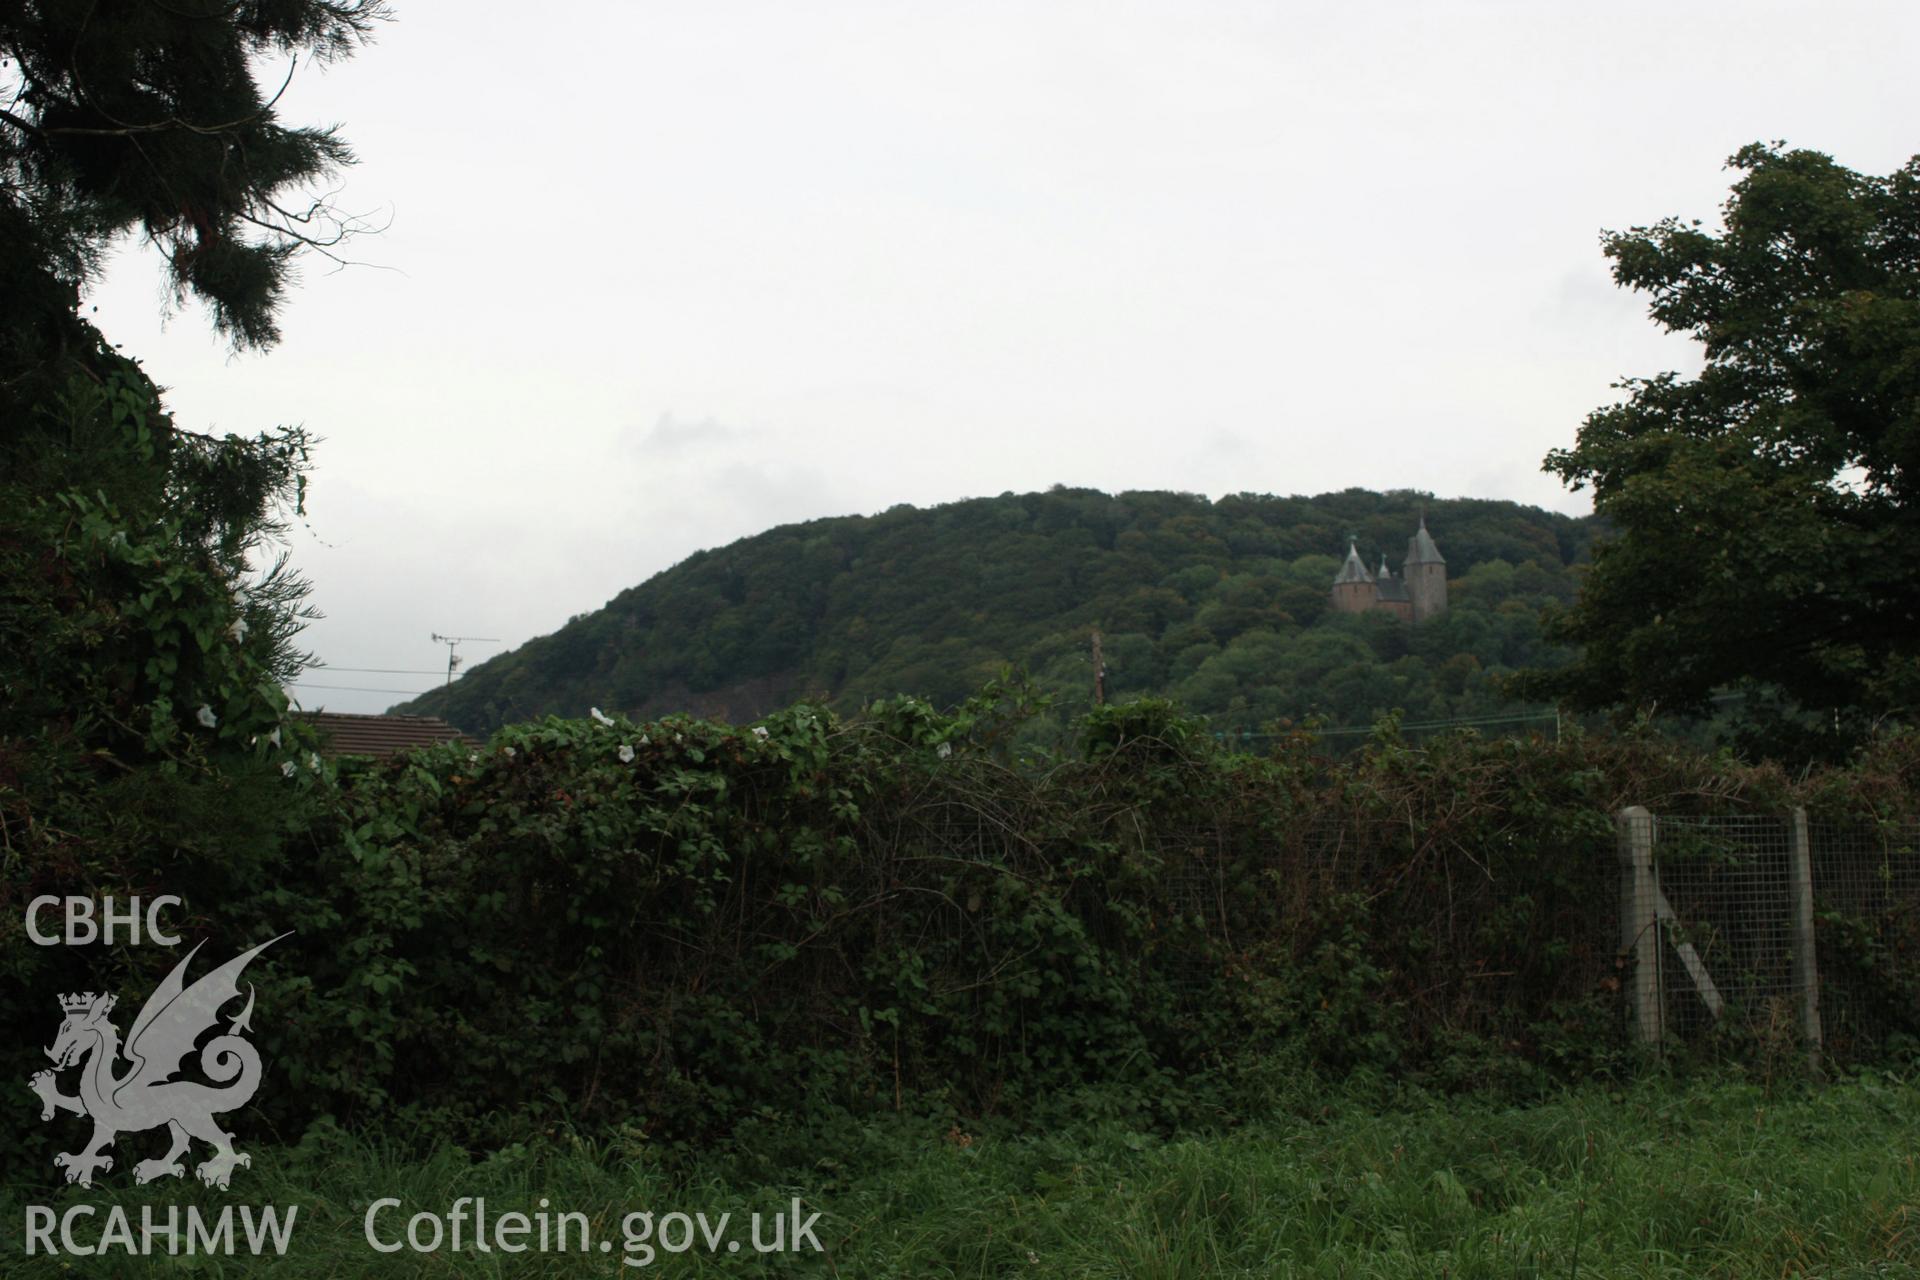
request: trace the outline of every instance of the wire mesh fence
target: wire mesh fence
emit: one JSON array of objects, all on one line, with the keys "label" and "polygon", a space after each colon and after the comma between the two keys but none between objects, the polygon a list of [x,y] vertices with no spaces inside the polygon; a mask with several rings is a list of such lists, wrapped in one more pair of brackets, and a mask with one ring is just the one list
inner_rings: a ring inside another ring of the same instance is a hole
[{"label": "wire mesh fence", "polygon": [[1920,826],[1813,820],[1798,814],[1633,818],[1622,829],[1631,846],[1636,822],[1644,824],[1651,876],[1627,892],[1622,931],[1651,930],[1653,945],[1634,951],[1635,965],[1654,967],[1635,998],[1649,1004],[1636,1012],[1641,1037],[1667,1045],[1696,1045],[1718,1039],[1772,1050],[1798,1045],[1840,1062],[1868,1060],[1920,1033],[1920,1013],[1911,994],[1920,971]]},{"label": "wire mesh fence", "polygon": [[1816,820],[1810,826],[1823,1025],[1828,1050],[1843,1060],[1864,1060],[1896,1044],[1920,1041],[1920,1010],[1911,994],[1920,978],[1920,823],[1892,824]]},{"label": "wire mesh fence", "polygon": [[1367,977],[1384,1016],[1403,1017],[1410,1028],[1462,1030],[1504,1044],[1538,1035],[1539,1012],[1594,1000],[1618,1007],[1617,927],[1609,910],[1619,883],[1610,822],[1604,814],[1574,831],[1549,816],[1507,815],[1496,823],[1415,822],[1374,813],[1318,813],[1281,820],[1268,829],[1184,832],[1162,873],[1166,899],[1177,905],[1181,929],[1162,937],[1158,964],[1179,989],[1194,994],[1239,972],[1255,952],[1271,967],[1277,946],[1305,982],[1340,983],[1328,970],[1388,967]]},{"label": "wire mesh fence", "polygon": [[1781,1042],[1793,1040],[1801,990],[1793,963],[1793,905],[1789,851],[1793,828],[1786,817],[1739,815],[1694,818],[1654,817],[1653,830],[1658,899],[1654,911],[1660,944],[1655,953],[1661,997],[1660,1035],[1692,1039],[1711,1032],[1741,1031]]},{"label": "wire mesh fence", "polygon": [[[1539,1008],[1544,991],[1563,1001],[1616,991],[1624,994],[1621,1023],[1655,1043],[1776,1054],[1812,1048],[1839,1062],[1866,1061],[1920,1037],[1920,1011],[1910,993],[1920,987],[1920,826],[1816,821],[1794,814],[1672,816],[1639,814],[1607,837],[1569,838],[1564,829],[1534,830],[1520,817],[1495,832],[1477,828],[1467,840],[1443,827],[1353,814],[1316,814],[1263,833],[1190,832],[1163,872],[1183,928],[1164,939],[1162,963],[1180,986],[1212,982],[1251,939],[1280,936],[1303,948],[1325,925],[1332,903],[1357,902],[1425,945],[1430,969],[1411,989],[1433,1014],[1471,989],[1476,1003],[1509,991]],[[1622,838],[1643,843],[1648,875],[1637,885],[1617,851]],[[1511,849],[1531,845],[1551,872],[1531,868],[1524,884],[1513,879]],[[1487,939],[1502,930],[1504,945],[1490,950]],[[1506,955],[1497,970],[1484,957]]]},{"label": "wire mesh fence", "polygon": [[[1223,990],[1257,982],[1309,1019],[1343,964],[1382,969],[1354,985],[1418,1036],[1460,1031],[1537,1056],[1573,1050],[1548,1044],[1560,1024],[1568,1037],[1769,1054],[1819,1047],[1830,1060],[1868,1061],[1920,1033],[1920,823],[1895,828],[1774,814],[1691,816],[1592,812],[1573,823],[1565,810],[1398,817],[1356,807],[1286,814],[1186,810],[1178,818],[1117,798],[1101,818],[1121,858],[1098,875],[1065,874],[1035,815],[1019,805],[913,805],[883,833],[893,852],[866,880],[839,885],[849,903],[901,917],[870,926],[929,956],[950,941],[968,958],[964,982],[1039,978],[1042,953],[986,938],[982,922],[999,907],[998,879],[1071,881],[1062,903],[1113,961],[1160,977],[1179,1003],[1212,1007]],[[787,961],[781,979],[826,992],[844,977],[824,953],[814,967]],[[1646,875],[1636,882],[1622,845],[1643,849]],[[768,931],[743,919],[743,936]]]}]

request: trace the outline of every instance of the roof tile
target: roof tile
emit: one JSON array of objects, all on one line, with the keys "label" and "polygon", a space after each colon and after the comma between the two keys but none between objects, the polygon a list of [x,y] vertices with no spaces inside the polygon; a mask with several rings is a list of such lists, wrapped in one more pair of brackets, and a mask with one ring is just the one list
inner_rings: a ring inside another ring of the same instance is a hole
[{"label": "roof tile", "polygon": [[297,713],[298,717],[318,730],[323,742],[322,752],[330,756],[368,756],[383,758],[414,748],[461,740],[478,747],[481,742],[437,717],[425,716],[354,714],[318,711]]}]

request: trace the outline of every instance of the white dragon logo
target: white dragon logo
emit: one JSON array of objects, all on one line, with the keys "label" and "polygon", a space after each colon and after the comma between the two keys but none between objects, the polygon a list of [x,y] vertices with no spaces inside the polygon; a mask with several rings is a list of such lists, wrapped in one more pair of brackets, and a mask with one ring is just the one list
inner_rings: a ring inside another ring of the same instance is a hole
[{"label": "white dragon logo", "polygon": [[[34,1075],[28,1083],[43,1102],[43,1121],[62,1111],[89,1116],[95,1124],[92,1139],[81,1151],[53,1157],[68,1182],[90,1188],[95,1171],[110,1171],[113,1157],[105,1152],[120,1134],[167,1126],[173,1144],[163,1157],[140,1161],[134,1168],[135,1181],[143,1184],[163,1175],[185,1176],[181,1159],[195,1137],[215,1148],[196,1168],[196,1175],[207,1185],[227,1189],[234,1167],[250,1165],[250,1156],[236,1151],[214,1116],[243,1106],[255,1095],[262,1074],[258,1051],[238,1033],[249,1030],[254,1000],[250,984],[245,1009],[199,1051],[199,1068],[214,1084],[172,1079],[205,1032],[216,1027],[221,1006],[239,995],[239,973],[276,937],[234,958],[187,987],[183,976],[199,944],[162,981],[134,1019],[123,1051],[132,1068],[117,1078],[112,1071],[121,1051],[118,1030],[108,1019],[117,997],[89,992],[60,996],[64,1019],[48,1055],[57,1065]],[[77,1096],[59,1094],[54,1074],[84,1060]]]}]

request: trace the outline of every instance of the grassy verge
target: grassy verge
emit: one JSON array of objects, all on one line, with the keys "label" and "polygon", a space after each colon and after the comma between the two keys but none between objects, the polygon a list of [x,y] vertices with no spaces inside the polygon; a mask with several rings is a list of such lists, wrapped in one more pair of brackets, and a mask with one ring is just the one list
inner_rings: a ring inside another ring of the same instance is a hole
[{"label": "grassy verge", "polygon": [[[1582,1091],[1523,1109],[1476,1102],[1417,1102],[1383,1111],[1340,1100],[1223,1134],[1164,1139],[1115,1127],[978,1137],[918,1120],[847,1126],[831,1133],[762,1135],[756,1145],[669,1175],[646,1158],[587,1148],[396,1160],[369,1139],[325,1134],[297,1148],[259,1149],[227,1195],[175,1182],[135,1189],[123,1163],[90,1192],[15,1185],[0,1193],[6,1275],[551,1276],[637,1274],[636,1262],[675,1275],[1199,1277],[1203,1276],[1480,1277],[1920,1276],[1920,1084],[1862,1077],[1821,1090],[1766,1090],[1740,1083]],[[75,1230],[82,1243],[98,1239],[110,1205],[124,1206],[137,1232],[142,1206],[192,1205],[210,1219],[226,1204],[300,1206],[284,1257],[25,1257],[22,1228],[30,1204],[61,1211],[84,1202],[99,1211]],[[363,1233],[368,1206],[383,1195],[402,1202],[375,1219],[377,1236],[404,1241],[409,1215],[428,1210],[446,1224],[459,1197],[485,1197],[490,1222],[513,1210],[529,1215],[528,1244],[537,1242],[536,1214],[582,1213],[593,1234],[588,1252],[544,1253],[373,1251]],[[790,1232],[796,1197],[824,1251],[755,1253],[749,1215],[762,1213],[761,1243],[769,1243],[776,1211]],[[691,1223],[692,1249],[673,1254],[681,1228],[662,1214],[732,1215],[716,1253]],[[655,1214],[646,1241],[630,1240],[622,1219],[639,1210]]]}]

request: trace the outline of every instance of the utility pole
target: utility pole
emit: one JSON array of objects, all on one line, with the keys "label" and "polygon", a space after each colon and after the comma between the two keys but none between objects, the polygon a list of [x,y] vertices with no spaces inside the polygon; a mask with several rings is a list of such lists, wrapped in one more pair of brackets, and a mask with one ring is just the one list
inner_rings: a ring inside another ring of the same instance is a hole
[{"label": "utility pole", "polygon": [[1104,667],[1101,636],[1099,629],[1092,631],[1091,644],[1091,652],[1094,680],[1094,705],[1099,706],[1104,704]]},{"label": "utility pole", "polygon": [[457,645],[466,642],[499,643],[496,638],[443,635],[435,632],[430,634],[433,642],[447,645],[448,652],[445,685],[449,687],[455,671],[463,660],[456,655]]}]

